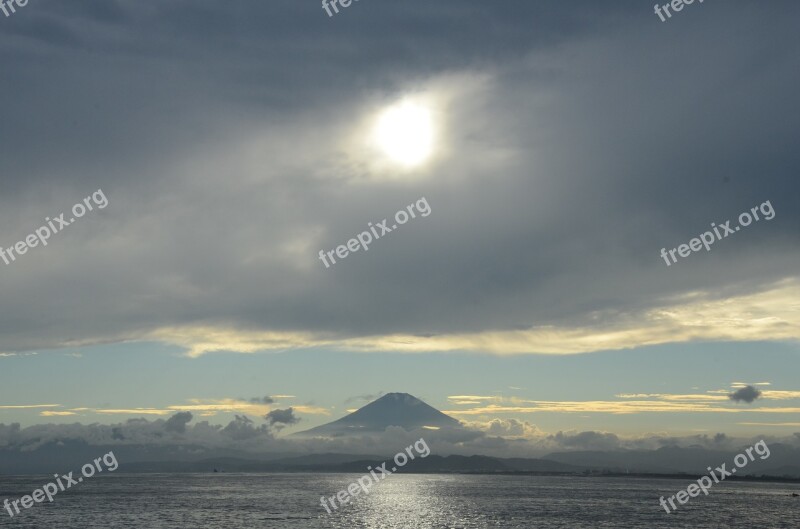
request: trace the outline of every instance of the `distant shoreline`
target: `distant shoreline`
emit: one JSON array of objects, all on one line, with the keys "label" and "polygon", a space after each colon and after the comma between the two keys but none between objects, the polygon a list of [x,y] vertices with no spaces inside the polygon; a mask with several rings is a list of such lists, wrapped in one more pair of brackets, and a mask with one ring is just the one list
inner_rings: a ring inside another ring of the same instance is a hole
[{"label": "distant shoreline", "polygon": [[[405,470],[397,472],[403,474],[426,475],[492,475],[557,477],[614,478],[659,479],[690,480],[697,479],[696,475],[689,473],[674,473],[666,474],[644,473],[600,472],[548,472],[526,471],[424,471]],[[352,470],[285,469],[273,471],[259,470],[249,471],[245,470],[227,471],[223,470],[217,471],[138,471],[116,472],[114,476],[135,475],[172,475],[191,474],[196,475],[219,474],[224,475],[257,474],[356,474],[360,472]],[[755,482],[800,483],[800,478],[771,476],[730,476],[724,481],[729,482]],[[38,474],[10,474],[0,475],[0,480],[6,478],[41,476]]]}]

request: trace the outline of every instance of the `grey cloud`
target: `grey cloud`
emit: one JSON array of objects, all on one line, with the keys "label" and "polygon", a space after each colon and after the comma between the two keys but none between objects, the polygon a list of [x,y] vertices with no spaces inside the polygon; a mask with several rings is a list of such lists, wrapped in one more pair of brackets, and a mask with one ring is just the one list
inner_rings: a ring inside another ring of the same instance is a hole
[{"label": "grey cloud", "polygon": [[249,398],[249,402],[257,404],[271,404],[275,402],[275,400],[269,396],[267,395],[268,396],[260,397],[254,397],[250,399]]},{"label": "grey cloud", "polygon": [[615,434],[609,433],[590,431],[576,433],[571,433],[559,432],[549,438],[562,447],[571,449],[594,450],[611,450],[620,448],[621,445],[620,440]]},{"label": "grey cloud", "polygon": [[490,421],[485,431],[487,435],[496,436],[520,436],[543,435],[536,426],[526,421],[522,421],[512,418],[510,419],[494,419]]},{"label": "grey cloud", "polygon": [[266,414],[264,418],[268,423],[269,425],[280,429],[289,425],[297,424],[301,420],[294,413],[294,409],[290,407],[281,411],[280,409],[273,410]]},{"label": "grey cloud", "polygon": [[268,435],[268,431],[265,425],[259,427],[255,427],[253,421],[246,416],[235,415],[234,419],[226,426],[221,431],[235,441],[245,441]]},{"label": "grey cloud", "polygon": [[741,402],[752,403],[761,396],[762,392],[758,389],[753,386],[748,385],[733,392],[728,395],[730,399],[737,402]]},{"label": "grey cloud", "polygon": [[[265,425],[258,427],[254,426],[253,422],[245,417],[236,416],[227,426],[213,425],[204,420],[188,426],[190,416],[189,412],[180,412],[167,419],[157,419],[152,421],[142,418],[130,419],[122,423],[106,425],[97,423],[86,425],[78,423],[57,425],[53,424],[43,424],[20,428],[20,424],[0,425],[0,447],[24,450],[34,450],[44,445],[69,441],[78,441],[91,445],[118,444],[130,444],[158,446],[191,443],[208,447],[242,447],[257,442],[269,443],[274,438]],[[181,436],[169,435],[176,433],[181,433]]]},{"label": "grey cloud", "polygon": [[[4,21],[0,42],[8,82],[0,85],[4,116],[0,126],[0,245],[6,248],[92,191],[102,187],[110,203],[8,266],[1,263],[0,352],[141,339],[163,326],[228,324],[241,329],[312,332],[343,338],[379,333],[435,334],[524,328],[531,325],[573,325],[631,319],[676,293],[706,289],[733,294],[751,292],[776,279],[797,275],[800,212],[787,197],[797,196],[800,152],[788,141],[799,128],[796,21],[800,5],[787,1],[754,4],[737,1],[697,9],[666,27],[641,2],[510,2],[502,8],[478,0],[404,1],[354,9],[330,23],[318,3],[241,1],[231,5],[209,0],[163,2],[86,0],[29,4],[24,13]],[[367,180],[371,173],[355,150],[341,148],[333,139],[348,136],[371,108],[418,89],[447,83],[458,88],[444,113],[451,155],[415,179]],[[315,256],[424,195],[434,212],[327,271]],[[668,269],[657,255],[661,246],[675,246],[767,199],[778,214]]]},{"label": "grey cloud", "polygon": [[190,412],[178,412],[167,420],[164,426],[167,432],[184,433],[186,430],[186,425],[194,418]]},{"label": "grey cloud", "polygon": [[[225,426],[215,425],[202,421],[187,425],[184,433],[179,436],[167,434],[165,426],[170,419],[133,419],[117,424],[42,424],[23,428],[18,424],[0,424],[0,453],[32,452],[45,447],[69,444],[87,446],[134,446],[144,448],[143,454],[152,459],[163,453],[201,456],[211,450],[238,451],[251,455],[284,453],[288,454],[311,453],[386,454],[387,447],[406,446],[422,437],[430,444],[433,453],[440,455],[487,455],[501,457],[540,457],[556,452],[595,451],[625,452],[630,450],[649,451],[702,448],[709,450],[737,450],[763,439],[771,446],[780,443],[800,450],[800,433],[783,437],[759,436],[745,439],[726,436],[725,442],[720,442],[720,435],[698,435],[683,437],[668,437],[653,435],[622,439],[610,433],[593,431],[548,433],[539,431],[533,424],[502,420],[490,428],[489,434],[475,430],[441,431],[423,429],[411,431],[392,426],[379,434],[327,439],[319,438],[298,440],[276,437],[268,423],[257,426],[249,418],[237,416]],[[525,439],[517,438],[521,434],[531,435]]]}]

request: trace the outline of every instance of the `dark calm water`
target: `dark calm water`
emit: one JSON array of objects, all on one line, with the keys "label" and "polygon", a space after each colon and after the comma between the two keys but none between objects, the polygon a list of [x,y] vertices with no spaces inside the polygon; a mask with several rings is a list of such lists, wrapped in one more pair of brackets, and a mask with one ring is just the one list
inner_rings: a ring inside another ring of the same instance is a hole
[{"label": "dark calm water", "polygon": [[[11,519],[5,510],[0,515],[1,527],[38,528],[201,528],[218,529],[287,528],[298,529],[331,528],[635,528],[716,528],[728,527],[755,528],[800,528],[800,499],[790,496],[800,485],[763,483],[725,483],[714,486],[709,496],[694,498],[676,514],[667,515],[658,503],[659,496],[673,494],[689,485],[689,481],[615,478],[429,475],[393,475],[374,486],[369,496],[359,496],[350,504],[329,516],[319,503],[320,495],[331,496],[360,476],[356,474],[230,474],[134,475],[114,474],[90,479],[55,497],[54,503],[38,504]],[[0,499],[16,499],[47,483],[47,477],[26,476],[22,477],[0,477]]]}]

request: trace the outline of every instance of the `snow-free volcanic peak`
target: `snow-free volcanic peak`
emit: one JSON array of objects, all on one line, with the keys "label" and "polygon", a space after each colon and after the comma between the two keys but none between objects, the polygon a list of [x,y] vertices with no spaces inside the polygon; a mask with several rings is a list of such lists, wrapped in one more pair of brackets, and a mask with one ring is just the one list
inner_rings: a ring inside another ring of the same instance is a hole
[{"label": "snow-free volcanic peak", "polygon": [[338,420],[295,434],[305,436],[330,436],[335,437],[352,434],[374,433],[383,432],[387,427],[396,426],[409,431],[427,427],[438,429],[461,428],[460,422],[453,418],[448,416],[408,393],[389,393]]}]

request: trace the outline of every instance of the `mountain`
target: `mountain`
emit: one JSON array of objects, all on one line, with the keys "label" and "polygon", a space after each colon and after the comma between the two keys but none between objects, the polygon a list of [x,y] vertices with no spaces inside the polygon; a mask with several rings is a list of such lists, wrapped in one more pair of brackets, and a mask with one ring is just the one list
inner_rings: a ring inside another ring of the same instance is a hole
[{"label": "mountain", "polygon": [[425,427],[440,429],[462,429],[461,423],[455,419],[444,414],[408,393],[389,393],[346,416],[335,421],[301,432],[297,432],[292,436],[309,437],[337,437],[367,433],[376,433],[383,432],[387,427],[394,426],[400,427],[408,431],[415,430]]}]

